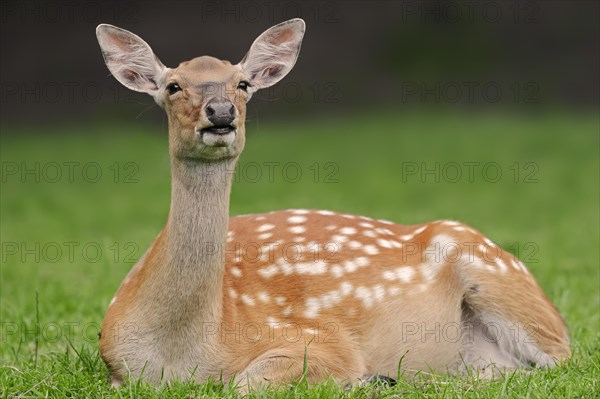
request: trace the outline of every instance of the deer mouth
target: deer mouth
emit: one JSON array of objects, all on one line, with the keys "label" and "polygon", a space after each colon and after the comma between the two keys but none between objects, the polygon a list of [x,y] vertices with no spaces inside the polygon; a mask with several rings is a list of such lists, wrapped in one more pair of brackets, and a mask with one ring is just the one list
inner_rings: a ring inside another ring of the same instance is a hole
[{"label": "deer mouth", "polygon": [[218,135],[225,135],[234,131],[235,131],[235,127],[231,125],[216,125],[214,126],[213,126],[201,129],[201,134],[208,133]]},{"label": "deer mouth", "polygon": [[210,127],[204,128],[199,131],[200,141],[201,139],[202,143],[209,147],[227,147],[231,145],[235,139],[236,133],[236,128],[231,125],[216,125]]}]

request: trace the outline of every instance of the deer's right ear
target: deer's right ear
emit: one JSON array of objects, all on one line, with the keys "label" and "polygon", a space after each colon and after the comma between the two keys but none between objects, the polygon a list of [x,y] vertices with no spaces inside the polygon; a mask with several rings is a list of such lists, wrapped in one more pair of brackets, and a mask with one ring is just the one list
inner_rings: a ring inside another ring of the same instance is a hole
[{"label": "deer's right ear", "polygon": [[154,54],[149,45],[138,36],[126,30],[107,24],[101,24],[96,29],[97,38],[106,64],[113,76],[127,88],[140,92],[145,92],[154,96],[162,85],[167,69]]}]

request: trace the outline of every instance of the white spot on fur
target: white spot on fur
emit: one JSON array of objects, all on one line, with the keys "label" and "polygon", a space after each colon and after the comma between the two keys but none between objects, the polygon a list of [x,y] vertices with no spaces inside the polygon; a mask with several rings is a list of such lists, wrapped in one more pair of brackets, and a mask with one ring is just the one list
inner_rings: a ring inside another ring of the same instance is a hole
[{"label": "white spot on fur", "polygon": [[335,235],[331,238],[334,242],[343,243],[344,243],[348,241],[348,237],[343,235]]},{"label": "white spot on fur", "polygon": [[240,269],[237,267],[231,267],[230,270],[231,274],[236,277],[241,277],[242,273]]},{"label": "white spot on fur", "polygon": [[399,238],[400,240],[405,241],[411,241],[414,237],[416,235],[412,234],[406,234],[404,235],[400,235]]},{"label": "white spot on fur", "polygon": [[344,262],[344,268],[346,272],[351,273],[357,270],[358,269],[358,265],[353,261],[349,260]]},{"label": "white spot on fur", "polygon": [[393,225],[394,223],[390,221],[382,219],[380,219],[377,221],[383,224]]},{"label": "white spot on fur", "polygon": [[337,290],[332,290],[334,291],[329,291],[328,293],[324,294],[320,297],[320,302],[321,306],[325,308],[329,308],[339,303],[341,299],[341,298]]},{"label": "white spot on fur", "polygon": [[272,224],[264,224],[260,226],[256,229],[256,232],[265,232],[270,230],[274,228],[275,226]]},{"label": "white spot on fur", "polygon": [[340,229],[339,232],[344,235],[352,235],[356,234],[357,230],[355,228],[351,227],[344,227]]},{"label": "white spot on fur", "polygon": [[495,243],[488,238],[486,237],[483,238],[483,239],[486,244],[491,247],[495,247],[496,245]]},{"label": "white spot on fur", "polygon": [[413,267],[406,266],[404,267],[400,267],[395,270],[396,277],[400,280],[405,283],[410,283],[412,279],[416,272],[415,271]]},{"label": "white spot on fur", "polygon": [[521,270],[523,272],[527,274],[529,274],[529,272],[525,265],[519,260],[518,259],[513,257],[512,264],[513,262],[514,266],[517,270]]},{"label": "white spot on fur", "polygon": [[419,228],[414,231],[413,234],[416,235],[421,233],[426,230],[428,226],[423,226]]},{"label": "white spot on fur", "polygon": [[341,216],[348,219],[355,219],[355,216],[354,215],[346,214],[342,214]]},{"label": "white spot on fur", "polygon": [[366,222],[361,222],[360,221],[359,226],[367,228],[374,228],[374,225],[370,223]]},{"label": "white spot on fur", "polygon": [[352,283],[345,281],[340,284],[340,291],[342,295],[342,296],[346,296],[350,294],[352,291],[353,286]]},{"label": "white spot on fur", "polygon": [[273,234],[271,233],[263,233],[259,235],[258,234],[258,239],[261,240],[265,240],[271,238]]},{"label": "white spot on fur", "polygon": [[377,235],[377,233],[375,231],[371,230],[364,230],[362,234],[367,237],[372,238],[376,237]]},{"label": "white spot on fur", "polygon": [[386,239],[379,238],[378,240],[377,238],[377,243],[380,247],[385,248],[392,248],[393,246],[391,241]]},{"label": "white spot on fur", "polygon": [[303,215],[311,213],[309,212],[311,211],[304,209],[294,209],[296,210],[292,210],[292,213],[299,215]]},{"label": "white spot on fur", "polygon": [[299,274],[304,274],[315,275],[324,274],[327,270],[327,263],[322,260],[318,260],[320,261],[305,263],[299,263],[295,264],[296,270]]},{"label": "white spot on fur", "polygon": [[347,244],[350,249],[357,250],[361,248],[362,246],[362,244],[360,242],[352,240]]},{"label": "white spot on fur", "polygon": [[306,309],[304,313],[305,317],[309,318],[313,318],[317,316],[319,313],[321,307],[320,302],[318,298],[311,297],[307,297],[309,298],[306,298],[305,303]]},{"label": "white spot on fur", "polygon": [[326,210],[320,210],[316,212],[317,214],[329,216],[331,215],[335,215],[335,212],[330,211]]},{"label": "white spot on fur", "polygon": [[331,272],[334,277],[341,277],[344,273],[344,271],[342,267],[338,265],[335,265],[331,267]]},{"label": "white spot on fur", "polygon": [[292,216],[288,218],[287,221],[292,224],[296,224],[305,223],[307,220],[308,219],[304,216]]},{"label": "white spot on fur", "polygon": [[396,276],[394,272],[387,270],[383,272],[383,278],[388,281],[392,281],[396,279]]},{"label": "white spot on fur", "polygon": [[236,292],[233,288],[229,288],[228,292],[230,297],[233,299],[237,299],[238,295],[237,290]]},{"label": "white spot on fur", "polygon": [[286,277],[294,272],[294,266],[287,262],[282,258],[278,261],[279,268]]},{"label": "white spot on fur", "polygon": [[262,302],[264,303],[268,303],[270,301],[270,297],[268,293],[264,292],[260,292],[258,295],[258,299]]},{"label": "white spot on fur", "polygon": [[363,267],[368,265],[369,264],[369,260],[365,257],[359,257],[355,259],[355,263],[360,267]]},{"label": "white spot on fur", "polygon": [[242,256],[241,251],[236,250],[235,252],[234,259],[234,263],[238,264],[239,263],[242,261]]},{"label": "white spot on fur", "polygon": [[355,298],[362,300],[363,304],[365,308],[370,308],[373,304],[373,298],[370,289],[366,287],[362,286],[356,288],[355,293]]},{"label": "white spot on fur", "polygon": [[304,226],[298,225],[299,226],[294,226],[290,228],[289,229],[290,232],[296,234],[301,234],[306,232],[306,228]]},{"label": "white spot on fur", "polygon": [[282,314],[285,316],[289,316],[292,312],[292,308],[291,306],[287,306],[283,311],[282,309]]},{"label": "white spot on fur", "polygon": [[336,229],[338,227],[335,225],[330,225],[328,226],[324,229],[331,231]]},{"label": "white spot on fur", "polygon": [[377,255],[379,252],[379,250],[373,245],[368,244],[370,245],[364,245],[363,250],[364,252],[370,255]]},{"label": "white spot on fur", "polygon": [[496,257],[494,261],[498,265],[501,272],[504,273],[508,270],[508,266],[506,264],[501,258],[502,257]]},{"label": "white spot on fur", "polygon": [[445,225],[453,227],[454,226],[460,226],[461,224],[460,222],[449,220],[445,220],[440,223]]},{"label": "white spot on fur", "polygon": [[401,291],[399,287],[395,286],[393,286],[388,288],[388,294],[392,296],[397,296],[400,292]]},{"label": "white spot on fur", "polygon": [[242,294],[241,296],[241,300],[247,305],[250,306],[254,306],[255,304],[255,303],[254,299],[250,297],[250,296],[246,294]]},{"label": "white spot on fur", "polygon": [[386,228],[377,228],[375,229],[376,233],[380,234],[389,235],[394,235],[394,232]]},{"label": "white spot on fur", "polygon": [[259,269],[258,272],[262,277],[266,278],[270,278],[278,272],[278,270],[277,266],[273,265],[271,265],[264,268]]}]

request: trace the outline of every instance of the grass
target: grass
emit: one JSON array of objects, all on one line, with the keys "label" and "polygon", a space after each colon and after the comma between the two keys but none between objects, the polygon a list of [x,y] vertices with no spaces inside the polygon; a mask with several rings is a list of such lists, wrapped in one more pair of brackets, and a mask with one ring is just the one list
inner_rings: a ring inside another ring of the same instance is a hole
[{"label": "grass", "polygon": [[[396,114],[392,112],[373,116],[267,125],[249,121],[246,151],[241,159],[232,197],[231,214],[251,213],[293,207],[329,209],[372,216],[409,224],[442,218],[456,219],[471,224],[523,259],[570,326],[573,356],[566,365],[551,370],[512,374],[494,381],[422,374],[413,380],[401,379],[396,387],[372,386],[346,391],[330,382],[310,388],[301,382],[289,388],[257,393],[256,397],[348,397],[352,398],[397,397],[409,398],[440,397],[496,398],[500,397],[581,398],[600,397],[599,192],[599,130],[597,114],[577,115],[560,113],[527,117],[514,115],[427,113]],[[137,382],[117,391],[106,384],[107,371],[97,352],[97,333],[105,310],[122,278],[155,237],[166,218],[169,199],[169,176],[166,132],[159,126],[148,127],[139,121],[130,125],[69,126],[39,135],[26,128],[5,129],[2,141],[1,239],[2,243],[1,295],[0,397],[125,397],[236,397],[231,387],[214,380],[200,386],[187,381],[156,388]]]}]

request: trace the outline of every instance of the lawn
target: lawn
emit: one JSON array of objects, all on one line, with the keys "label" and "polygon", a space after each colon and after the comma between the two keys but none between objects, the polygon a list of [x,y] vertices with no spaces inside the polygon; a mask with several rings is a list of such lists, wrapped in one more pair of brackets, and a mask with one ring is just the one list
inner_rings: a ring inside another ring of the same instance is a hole
[{"label": "lawn", "polygon": [[[400,380],[396,387],[364,387],[347,392],[331,383],[308,388],[302,381],[288,389],[257,394],[262,397],[471,397],[475,398],[520,397],[592,398],[600,396],[599,161],[599,115],[560,113],[535,115],[406,112],[375,115],[268,124],[254,120],[248,122],[247,144],[236,175],[231,204],[231,215],[289,208],[319,208],[361,214],[411,224],[444,218],[467,222],[522,258],[563,315],[570,329],[573,357],[567,364],[552,370],[512,374],[489,383],[472,378],[421,375],[414,380]],[[97,334],[104,312],[121,280],[154,238],[166,219],[169,202],[169,166],[166,129],[135,119],[127,124],[98,123],[91,126],[66,126],[38,134],[25,127],[6,128],[2,140],[1,240],[2,244],[1,295],[0,397],[234,397],[232,389],[216,380],[200,386],[184,382],[157,389],[137,382],[117,391],[106,383],[107,370],[98,355]]]}]

